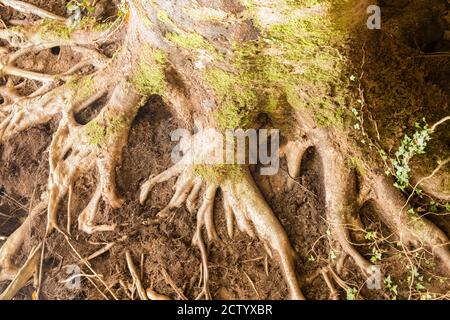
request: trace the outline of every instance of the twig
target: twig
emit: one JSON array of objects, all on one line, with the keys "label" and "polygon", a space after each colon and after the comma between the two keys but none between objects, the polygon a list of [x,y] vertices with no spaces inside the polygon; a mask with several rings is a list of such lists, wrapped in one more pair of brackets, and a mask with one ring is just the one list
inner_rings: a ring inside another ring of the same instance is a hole
[{"label": "twig", "polygon": [[181,290],[179,289],[170,276],[164,268],[162,268],[161,271],[165,280],[172,288],[177,294],[181,300],[188,300],[187,298]]},{"label": "twig", "polygon": [[257,295],[258,299],[261,299],[261,297],[255,286],[254,282],[252,280],[246,272],[244,272],[244,273],[246,277],[250,283],[252,288],[255,292]]},{"label": "twig", "polygon": [[36,299],[39,300],[40,293],[42,281],[43,266],[43,262],[45,253],[45,242],[46,240],[45,237],[42,243],[42,248],[41,252],[40,261],[38,272],[38,278],[37,276],[38,281],[36,287]]},{"label": "twig", "polygon": [[140,277],[141,281],[143,281],[144,275],[144,255],[142,252],[141,256],[140,265]]},{"label": "twig", "polygon": [[434,132],[439,125],[441,125],[447,121],[449,121],[450,120],[450,116],[447,116],[445,117],[434,124],[431,128],[431,132]]},{"label": "twig", "polygon": [[324,279],[330,291],[330,295],[333,300],[339,300],[339,294],[336,289],[328,274],[328,270],[326,268],[322,268],[321,271],[322,276]]},{"label": "twig", "polygon": [[96,289],[106,300],[109,300],[109,298],[104,294],[93,280],[89,277],[87,277],[87,279]]},{"label": "twig", "polygon": [[0,216],[7,218],[12,218],[12,216],[10,215],[5,214],[1,212],[0,211]]},{"label": "twig", "polygon": [[124,280],[119,280],[119,283],[127,296],[128,296],[129,299],[132,300],[132,297],[129,291],[129,289],[123,281]]},{"label": "twig", "polygon": [[432,178],[435,175],[439,172],[442,168],[443,167],[449,163],[450,163],[450,158],[447,158],[439,163],[439,164],[433,171],[430,175],[422,178],[417,182],[413,188],[413,190],[409,196],[406,202],[402,208],[402,210],[404,210],[408,204],[415,193],[417,187],[425,181]]},{"label": "twig", "polygon": [[148,300],[148,298],[145,290],[140,279],[137,271],[132,259],[131,255],[129,251],[126,251],[126,259],[128,267],[128,268],[135,283],[138,291],[139,297],[140,295],[141,300]]},{"label": "twig", "polygon": [[281,169],[288,177],[289,178],[295,183],[300,186],[303,190],[311,195],[316,199],[318,199],[318,196],[307,188],[293,177],[289,174],[289,172],[284,169],[281,168]]},{"label": "twig", "polygon": [[[96,275],[96,278],[104,285],[107,290],[115,300],[119,300],[115,294],[114,294],[103,280],[95,271],[86,260],[82,258],[82,257],[75,248],[74,248],[69,239],[68,236],[63,233],[64,237],[69,245],[70,247],[74,252],[83,264],[85,264],[94,275]],[[62,232],[59,230],[58,230],[58,231]]]},{"label": "twig", "polygon": [[75,279],[83,277],[88,278],[94,278],[97,276],[93,274],[75,274],[64,280],[59,281],[59,283],[63,283],[62,284],[71,282]]}]

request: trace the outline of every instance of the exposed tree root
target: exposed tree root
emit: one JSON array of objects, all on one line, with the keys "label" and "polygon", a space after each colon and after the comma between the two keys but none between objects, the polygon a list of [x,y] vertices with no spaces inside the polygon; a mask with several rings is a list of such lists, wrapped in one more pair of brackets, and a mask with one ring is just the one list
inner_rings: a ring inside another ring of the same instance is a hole
[{"label": "exposed tree root", "polygon": [[323,182],[325,190],[325,202],[328,222],[331,228],[331,233],[336,239],[342,248],[343,252],[352,258],[356,264],[364,274],[367,274],[369,268],[373,265],[360,254],[351,243],[348,225],[349,226],[351,220],[359,211],[355,185],[356,184],[354,173],[346,165],[344,156],[339,152],[335,148],[331,143],[326,143],[331,140],[327,132],[319,131],[313,138],[317,149],[322,161],[323,171]]},{"label": "exposed tree root", "polygon": [[99,202],[102,198],[113,208],[121,207],[123,200],[116,194],[115,171],[116,165],[120,162],[122,150],[127,141],[130,127],[139,103],[139,98],[125,82],[115,88],[109,101],[100,114],[85,126],[78,125],[70,112],[66,112],[55,135],[50,148],[50,166],[48,224],[47,232],[51,232],[57,225],[57,219],[58,205],[76,179],[81,175],[91,170],[96,166],[99,174],[99,181],[95,192],[86,208],[80,215],[78,221],[78,228],[87,233],[113,230],[115,226],[96,226],[94,222],[95,214],[98,208]]},{"label": "exposed tree root", "polygon": [[[336,239],[343,251],[336,265],[338,271],[342,270],[345,257],[350,255],[362,273],[367,275],[370,271],[372,264],[361,255],[352,244],[350,236],[350,230],[364,230],[358,215],[360,207],[366,200],[373,199],[381,209],[381,217],[400,239],[400,243],[429,248],[439,259],[450,274],[449,263],[450,259],[449,240],[441,230],[425,218],[418,216],[413,216],[408,212],[408,208],[405,204],[406,200],[399,191],[394,188],[392,182],[387,178],[372,172],[365,175],[365,179],[360,186],[356,188],[355,175],[345,158],[345,153],[340,149],[338,144],[333,144],[332,133],[322,129],[308,129],[306,135],[311,144],[305,143],[304,138],[296,145],[311,145],[316,147],[322,163],[327,217],[330,228],[330,234]],[[297,149],[298,154],[289,156],[288,160],[294,159],[295,166],[299,166],[304,149]],[[290,171],[296,172],[300,169],[293,167]]]},{"label": "exposed tree root", "polygon": [[36,271],[39,261],[41,255],[42,243],[33,249],[32,249],[29,257],[23,266],[18,270],[16,275],[9,285],[5,290],[0,296],[0,300],[10,300],[16,295],[19,290],[25,286],[27,282],[31,279]]},{"label": "exposed tree root", "polygon": [[[291,246],[286,234],[283,228],[264,199],[247,168],[242,168],[241,177],[235,181],[225,177],[216,182],[205,181],[205,192],[197,213],[197,227],[192,242],[199,247],[202,259],[203,287],[203,293],[207,299],[210,298],[208,286],[208,274],[207,251],[202,234],[203,226],[210,242],[218,238],[214,221],[213,210],[216,193],[219,187],[223,191],[228,233],[233,236],[232,218],[234,217],[240,230],[252,237],[256,235],[277,254],[292,299],[305,299],[300,289],[295,270],[295,253]],[[140,200],[142,204],[145,202],[151,189],[157,184],[179,175],[175,189],[175,193],[169,205],[163,212],[179,207],[184,203],[187,203],[188,209],[192,209],[192,201],[196,199],[201,188],[199,177],[194,175],[194,168],[191,161],[208,155],[214,147],[209,145],[201,149],[194,141],[201,141],[202,137],[198,134],[194,136],[192,146],[196,146],[195,150],[206,153],[202,155],[192,154],[194,149],[188,149],[183,159],[166,171],[148,180],[141,188]]]},{"label": "exposed tree root", "polygon": [[[299,140],[297,141],[289,141],[281,152],[281,155],[286,157],[288,172],[291,178],[294,179],[298,178],[301,170],[301,164],[302,158],[305,152],[311,145],[307,141]],[[291,190],[295,183],[294,180],[289,179],[287,183],[287,188]]]},{"label": "exposed tree root", "polygon": [[300,289],[295,269],[295,258],[296,254],[292,248],[284,229],[267,204],[248,171],[245,171],[243,180],[238,183],[225,182],[222,189],[230,204],[239,227],[247,232],[251,237],[253,227],[258,237],[266,243],[277,255],[292,299],[305,299]]},{"label": "exposed tree root", "polygon": [[[36,92],[27,97],[23,97],[18,94],[16,88],[10,80],[6,85],[0,88],[0,93],[4,99],[4,103],[0,105],[0,141],[7,139],[31,127],[48,122],[51,119],[65,110],[69,110],[74,113],[82,111],[92,103],[92,98],[100,99],[99,94],[103,95],[111,89],[111,68],[90,76],[75,77],[64,85],[51,89],[56,83],[50,83],[41,87],[41,92]],[[92,56],[86,63],[92,63],[102,70],[106,65],[106,60],[88,51],[84,54]],[[77,72],[76,67],[72,70],[68,70],[68,75]],[[55,80],[59,76],[49,76],[48,80]],[[23,76],[23,74],[17,74]]]},{"label": "exposed tree root", "polygon": [[169,297],[158,293],[157,292],[150,288],[149,287],[146,291],[147,296],[149,300],[162,301],[169,300],[173,300]]}]

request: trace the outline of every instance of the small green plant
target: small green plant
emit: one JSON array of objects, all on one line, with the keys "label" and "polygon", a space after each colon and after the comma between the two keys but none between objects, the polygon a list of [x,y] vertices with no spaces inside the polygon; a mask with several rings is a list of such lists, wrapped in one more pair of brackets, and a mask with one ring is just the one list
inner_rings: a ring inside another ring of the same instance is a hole
[{"label": "small green plant", "polygon": [[436,213],[438,210],[438,205],[435,201],[431,201],[429,207],[429,211],[433,213]]},{"label": "small green plant", "polygon": [[357,294],[358,292],[356,288],[349,288],[346,293],[347,294],[346,297],[347,300],[356,300]]},{"label": "small green plant", "polygon": [[410,185],[410,172],[409,161],[416,155],[424,154],[427,144],[431,139],[431,131],[425,122],[423,126],[419,123],[416,123],[416,131],[412,137],[405,135],[399,148],[395,154],[395,159],[390,159],[393,170],[393,175],[397,178],[394,186],[403,191]]},{"label": "small green plant", "polygon": [[446,211],[450,213],[450,203],[446,203],[445,205],[444,203],[444,206],[446,210]]},{"label": "small green plant", "polygon": [[416,290],[418,290],[418,291],[426,289],[424,285],[423,287],[423,284],[419,282],[419,283],[416,284]]},{"label": "small green plant", "polygon": [[78,10],[87,12],[88,13],[92,13],[95,11],[95,7],[93,6],[92,5],[90,0],[73,0],[68,3],[67,2],[66,8],[70,11],[74,12]]},{"label": "small green plant", "polygon": [[362,118],[358,110],[354,108],[351,109],[351,110],[353,114],[357,121],[355,125],[352,127],[356,130],[360,130],[362,127]]},{"label": "small green plant", "polygon": [[382,257],[382,252],[378,249],[375,247],[373,247],[372,250],[372,255],[370,259],[370,260],[372,263],[376,263],[377,261],[381,261]]},{"label": "small green plant", "polygon": [[420,295],[420,300],[432,300],[433,298],[433,296],[428,292],[425,293]]},{"label": "small green plant", "polygon": [[423,285],[424,281],[424,277],[418,271],[417,267],[413,267],[411,271],[410,270],[410,274],[407,279],[409,283],[415,284],[415,289],[418,291],[422,291],[426,290],[426,287]]},{"label": "small green plant", "polygon": [[367,240],[371,241],[375,241],[377,238],[377,232],[375,231],[366,231],[365,238]]},{"label": "small green plant", "polygon": [[395,284],[394,284],[392,280],[390,275],[389,275],[384,279],[384,283],[386,287],[389,291],[391,295],[391,299],[394,300],[396,300],[398,293],[397,288],[399,287]]}]

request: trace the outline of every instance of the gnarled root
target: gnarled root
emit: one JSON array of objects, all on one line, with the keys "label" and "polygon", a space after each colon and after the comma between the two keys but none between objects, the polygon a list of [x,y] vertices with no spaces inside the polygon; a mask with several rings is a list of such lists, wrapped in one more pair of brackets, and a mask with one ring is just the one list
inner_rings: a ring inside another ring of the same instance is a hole
[{"label": "gnarled root", "polygon": [[[98,99],[107,92],[110,88],[111,79],[107,72],[102,72],[92,77],[84,76],[79,78],[71,83],[66,84],[44,93],[41,95],[34,94],[28,97],[19,97],[10,81],[5,87],[0,88],[0,94],[5,97],[9,103],[0,105],[0,142],[9,138],[27,129],[47,122],[67,108],[73,112],[80,112]],[[87,98],[82,96],[87,94]]]},{"label": "gnarled root", "polygon": [[124,201],[116,194],[115,171],[117,163],[121,161],[122,150],[127,141],[129,129],[137,109],[139,97],[127,83],[122,83],[115,88],[109,101],[100,114],[85,126],[78,125],[70,112],[66,112],[55,135],[50,148],[50,171],[49,186],[48,223],[47,232],[51,232],[54,228],[58,228],[57,223],[58,206],[61,200],[67,193],[70,187],[77,178],[97,166],[100,179],[96,190],[88,205],[79,217],[79,229],[89,233],[114,230],[114,226],[95,226],[93,221],[101,198],[114,208],[120,207]]},{"label": "gnarled root", "polygon": [[22,247],[34,220],[45,211],[47,201],[43,200],[31,210],[28,216],[23,224],[9,236],[7,240],[0,249],[0,282],[5,281],[11,281],[7,288],[0,295],[0,300],[11,300],[21,288],[24,287],[33,275],[38,269],[39,259],[42,247],[42,244],[32,249],[26,261],[22,267],[17,267],[12,260],[20,251]]},{"label": "gnarled root", "polygon": [[343,251],[343,258],[347,255],[351,257],[362,272],[367,275],[372,264],[363,257],[355,248],[352,244],[350,236],[349,227],[353,222],[355,213],[359,212],[358,201],[355,184],[355,175],[348,167],[342,154],[330,143],[331,139],[328,137],[328,133],[322,131],[317,133],[315,144],[322,161],[323,175],[323,180],[325,195],[325,202],[328,222],[330,225],[332,236],[337,240]]},{"label": "gnarled root", "polygon": [[[179,176],[175,188],[175,193],[169,204],[160,214],[166,214],[169,210],[180,207],[185,202],[187,209],[192,212],[194,203],[200,192],[202,184],[206,185],[202,202],[197,212],[197,227],[192,242],[199,247],[202,260],[203,290],[202,294],[209,300],[210,296],[208,285],[207,249],[202,234],[203,226],[210,242],[218,238],[215,226],[213,212],[215,196],[219,187],[224,195],[224,203],[228,234],[233,236],[233,216],[236,220],[239,229],[252,237],[256,235],[277,254],[292,299],[304,299],[297,278],[295,270],[295,254],[283,228],[262,196],[252,178],[247,168],[242,168],[238,180],[230,179],[226,177],[217,181],[203,181],[202,177],[194,175],[194,167],[191,162],[192,159],[199,159],[199,155],[192,155],[193,149],[187,151],[182,160],[166,171],[156,176],[152,176],[141,188],[140,201],[144,205],[149,193],[156,184],[161,183],[175,176]],[[209,145],[204,148],[196,148],[201,152],[205,152],[204,157],[209,154],[203,150],[215,147]],[[199,138],[197,133],[194,139]]]},{"label": "gnarled root", "polygon": [[330,232],[332,236],[339,244],[342,249],[341,259],[337,266],[339,271],[342,269],[344,259],[348,256],[352,257],[356,264],[363,273],[367,274],[372,264],[368,261],[356,250],[351,241],[349,227],[360,223],[359,218],[354,214],[359,211],[358,204],[358,200],[355,188],[355,179],[348,179],[354,175],[348,167],[342,154],[331,143],[332,139],[328,136],[328,132],[324,130],[317,130],[297,141],[290,141],[284,148],[282,155],[286,156],[290,177],[294,178],[298,176],[302,159],[305,152],[309,147],[314,146],[318,152],[322,165],[322,173],[327,220],[330,227]]},{"label": "gnarled root", "polygon": [[9,6],[14,9],[20,12],[27,14],[33,14],[38,16],[41,17],[39,18],[56,20],[65,22],[67,20],[63,17],[59,16],[47,11],[26,2],[15,0],[0,0],[0,4],[1,3],[6,6]]},{"label": "gnarled root", "polygon": [[292,299],[305,299],[300,289],[295,268],[295,253],[281,224],[267,204],[248,171],[246,171],[242,180],[236,183],[228,181],[222,185],[222,189],[228,202],[241,229],[252,235],[252,227],[260,239],[266,244],[277,254],[290,295]]},{"label": "gnarled root", "polygon": [[450,271],[450,253],[449,246],[450,242],[446,235],[436,226],[425,218],[418,216],[412,216],[409,212],[406,200],[400,192],[393,187],[393,183],[385,176],[371,172],[365,174],[365,179],[359,184],[359,195],[355,183],[354,174],[347,164],[343,153],[338,146],[332,143],[333,140],[327,130],[320,129],[311,131],[308,137],[317,149],[322,161],[327,219],[331,229],[331,233],[339,243],[343,252],[337,264],[338,271],[342,269],[343,262],[346,256],[352,257],[356,264],[364,274],[370,273],[370,269],[373,265],[363,257],[352,244],[350,237],[350,230],[352,226],[357,230],[363,229],[358,213],[361,205],[366,201],[370,199],[374,200],[380,208],[381,218],[399,238],[402,244],[429,248],[441,260],[446,269]]},{"label": "gnarled root", "polygon": [[[100,38],[106,35],[107,31],[100,33],[90,30],[76,32],[68,39],[64,37],[60,38],[56,35],[45,37],[48,32],[38,29],[44,26],[38,23],[27,27],[0,29],[0,38],[8,43],[8,47],[0,47],[0,75],[5,77],[11,76],[37,81],[42,83],[41,87],[33,93],[27,96],[19,96],[18,89],[23,83],[15,86],[10,77],[5,85],[0,88],[0,94],[4,101],[0,105],[0,141],[28,128],[48,121],[63,110],[65,106],[71,105],[76,113],[89,105],[83,104],[85,96],[89,97],[94,93],[105,92],[111,84],[111,70],[105,70],[108,65],[109,59],[90,46],[96,41],[103,42]],[[60,46],[68,46],[81,55],[81,61],[66,71],[60,74],[46,74],[22,69],[16,66],[16,62],[27,55]],[[68,27],[63,24],[66,19],[47,12],[25,2],[12,0],[1,0],[4,4],[27,13],[31,12],[47,19],[53,19],[62,24],[61,28]],[[80,69],[91,64],[98,71],[94,76],[75,76]]]}]

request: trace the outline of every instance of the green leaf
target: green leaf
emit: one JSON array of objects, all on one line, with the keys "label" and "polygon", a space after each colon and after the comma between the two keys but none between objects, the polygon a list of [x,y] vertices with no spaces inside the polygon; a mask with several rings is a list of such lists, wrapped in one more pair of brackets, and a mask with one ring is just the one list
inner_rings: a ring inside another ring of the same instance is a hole
[{"label": "green leaf", "polygon": [[355,300],[356,298],[357,293],[357,289],[355,288],[351,288],[347,290],[347,297],[346,295],[347,300]]}]

